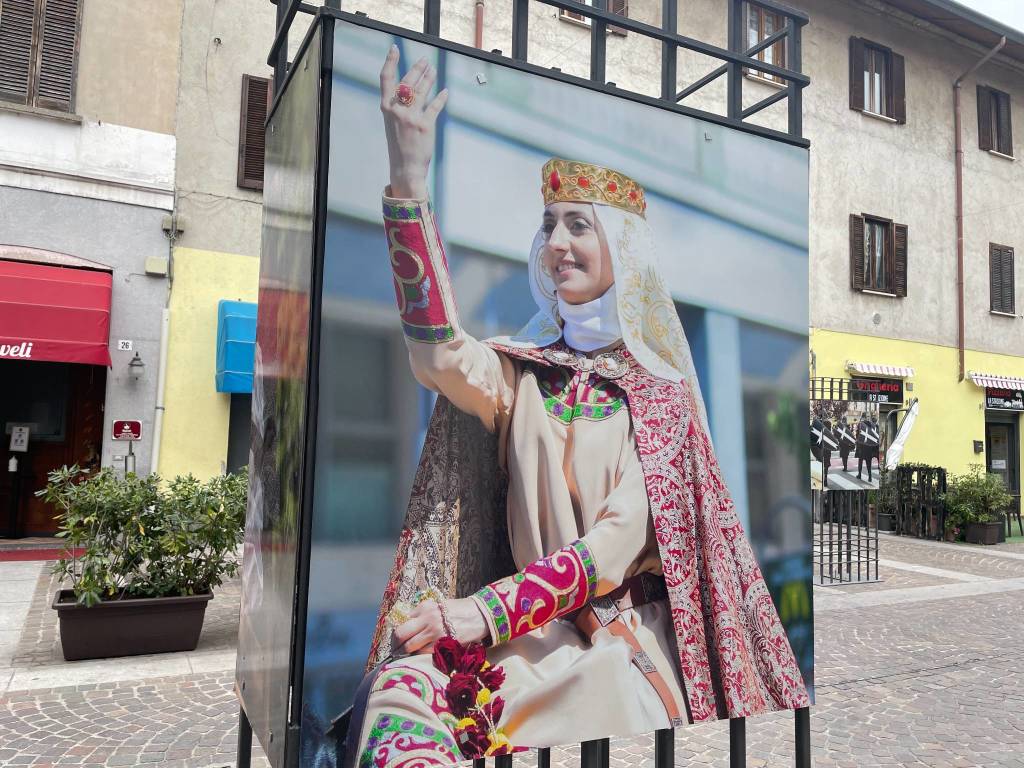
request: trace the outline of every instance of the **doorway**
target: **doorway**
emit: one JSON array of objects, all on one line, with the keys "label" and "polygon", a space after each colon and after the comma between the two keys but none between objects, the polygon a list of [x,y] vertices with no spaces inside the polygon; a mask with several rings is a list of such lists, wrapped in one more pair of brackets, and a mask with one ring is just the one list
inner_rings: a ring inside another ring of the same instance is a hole
[{"label": "doorway", "polygon": [[985,440],[986,471],[1002,478],[1007,488],[1014,498],[1013,502],[1016,512],[1020,512],[1020,468],[1019,445],[1019,418],[1017,414],[1002,414],[989,411],[986,417]]},{"label": "doorway", "polygon": [[[56,510],[34,494],[46,486],[48,472],[64,465],[76,465],[93,473],[100,468],[103,434],[103,414],[107,369],[103,366],[53,362],[0,360],[0,456],[3,460],[0,475],[0,538],[51,535],[57,531]],[[12,453],[9,449],[13,426],[29,426],[28,451]]]}]

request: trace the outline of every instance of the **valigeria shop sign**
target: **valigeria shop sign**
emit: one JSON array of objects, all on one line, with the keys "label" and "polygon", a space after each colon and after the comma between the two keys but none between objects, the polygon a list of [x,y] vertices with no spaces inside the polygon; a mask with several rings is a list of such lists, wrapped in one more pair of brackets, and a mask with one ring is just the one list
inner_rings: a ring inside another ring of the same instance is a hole
[{"label": "valigeria shop sign", "polygon": [[20,344],[0,344],[0,359],[5,358],[13,358],[30,359],[32,356],[32,351],[33,343],[29,342],[23,342]]}]

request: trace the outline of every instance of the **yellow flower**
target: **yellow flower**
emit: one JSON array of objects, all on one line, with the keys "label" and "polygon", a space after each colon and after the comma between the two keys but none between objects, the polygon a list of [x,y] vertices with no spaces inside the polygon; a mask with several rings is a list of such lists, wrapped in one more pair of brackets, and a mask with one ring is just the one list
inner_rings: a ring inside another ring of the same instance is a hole
[{"label": "yellow flower", "polygon": [[482,706],[486,704],[490,701],[491,695],[491,691],[487,688],[481,688],[476,697],[476,702],[477,706]]},{"label": "yellow flower", "polygon": [[490,745],[486,751],[485,756],[491,756],[506,747],[510,747],[511,745],[508,739],[500,729],[495,729],[488,737]]},{"label": "yellow flower", "polygon": [[491,664],[487,661],[485,660],[481,668],[482,670],[486,670],[490,668]]},{"label": "yellow flower", "polygon": [[458,721],[456,725],[456,729],[461,729],[476,725],[476,721],[470,717],[465,717]]}]

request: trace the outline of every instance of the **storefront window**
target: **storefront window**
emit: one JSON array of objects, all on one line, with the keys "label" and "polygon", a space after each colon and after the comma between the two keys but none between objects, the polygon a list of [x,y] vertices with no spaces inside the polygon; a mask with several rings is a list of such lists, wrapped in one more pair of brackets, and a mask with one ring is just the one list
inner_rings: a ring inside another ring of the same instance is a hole
[{"label": "storefront window", "polygon": [[29,425],[31,441],[61,442],[65,440],[69,379],[69,363],[23,361],[0,361],[0,422],[3,426],[4,435],[10,435],[13,425]]}]

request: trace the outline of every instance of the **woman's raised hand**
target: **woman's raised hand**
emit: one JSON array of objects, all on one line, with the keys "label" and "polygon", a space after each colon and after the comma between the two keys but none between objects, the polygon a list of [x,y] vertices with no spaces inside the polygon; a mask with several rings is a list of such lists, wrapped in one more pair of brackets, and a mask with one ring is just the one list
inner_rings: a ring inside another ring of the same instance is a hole
[{"label": "woman's raised hand", "polygon": [[436,70],[423,58],[416,62],[399,83],[397,77],[399,54],[397,46],[392,45],[380,74],[381,96],[381,109],[384,120],[390,170],[391,197],[424,199],[427,195],[426,178],[434,147],[437,117],[444,107],[448,97],[447,89],[443,90],[432,99],[427,100],[436,79]]}]

